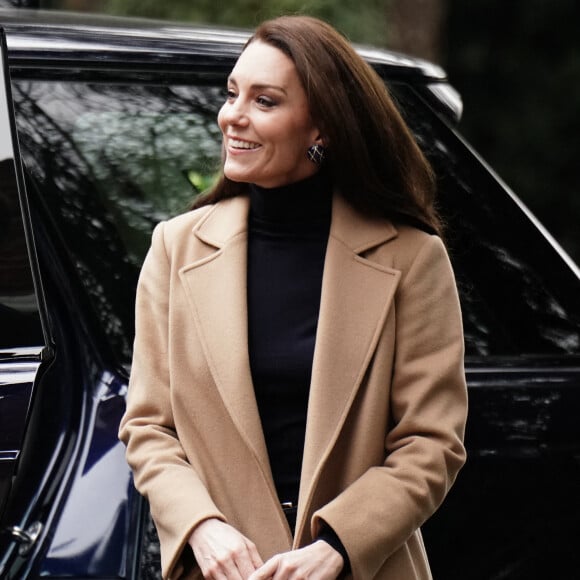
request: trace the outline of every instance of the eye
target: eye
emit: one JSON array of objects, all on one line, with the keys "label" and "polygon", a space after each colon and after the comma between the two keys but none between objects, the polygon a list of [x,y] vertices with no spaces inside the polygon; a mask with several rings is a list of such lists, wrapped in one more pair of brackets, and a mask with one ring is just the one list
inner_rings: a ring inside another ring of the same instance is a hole
[{"label": "eye", "polygon": [[274,107],[277,103],[272,99],[269,97],[261,95],[256,98],[256,101],[261,107],[268,108]]},{"label": "eye", "polygon": [[226,98],[228,101],[231,100],[235,99],[237,95],[236,94],[234,90],[230,88],[226,89]]}]

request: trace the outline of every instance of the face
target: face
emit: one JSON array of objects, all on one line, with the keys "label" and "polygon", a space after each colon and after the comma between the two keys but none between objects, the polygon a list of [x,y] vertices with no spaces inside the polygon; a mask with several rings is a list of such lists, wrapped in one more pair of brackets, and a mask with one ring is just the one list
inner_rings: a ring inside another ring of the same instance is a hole
[{"label": "face", "polygon": [[311,120],[306,94],[300,82],[294,63],[280,50],[260,41],[254,41],[246,48],[239,58],[228,80],[227,99],[218,115],[218,123],[223,134],[225,151],[224,174],[233,181],[253,183],[266,188],[281,186],[309,177],[317,171],[317,166],[307,159],[307,149],[316,143],[322,143],[317,129]]}]

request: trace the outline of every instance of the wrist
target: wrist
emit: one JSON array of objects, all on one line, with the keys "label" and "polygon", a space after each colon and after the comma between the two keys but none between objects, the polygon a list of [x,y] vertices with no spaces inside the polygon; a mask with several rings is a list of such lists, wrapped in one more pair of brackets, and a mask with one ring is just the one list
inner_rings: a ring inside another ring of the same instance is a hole
[{"label": "wrist", "polygon": [[342,572],[350,572],[350,561],[345,547],[336,533],[328,524],[324,524],[316,539],[326,542],[331,547],[342,557]]},{"label": "wrist", "polygon": [[345,564],[345,560],[340,552],[333,547],[330,543],[323,539],[319,539],[314,543],[320,544],[326,552],[325,557],[325,561],[335,569],[337,576],[343,569]]},{"label": "wrist", "polygon": [[205,533],[205,531],[212,527],[216,522],[223,522],[218,518],[214,517],[210,517],[202,520],[195,525],[192,530],[189,537],[190,544],[194,538],[194,537],[199,536]]}]

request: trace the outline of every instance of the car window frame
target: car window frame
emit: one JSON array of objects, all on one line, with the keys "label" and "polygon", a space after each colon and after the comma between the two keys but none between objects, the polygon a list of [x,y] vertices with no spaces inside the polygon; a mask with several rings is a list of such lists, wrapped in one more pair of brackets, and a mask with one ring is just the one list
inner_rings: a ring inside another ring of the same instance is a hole
[{"label": "car window frame", "polygon": [[2,434],[2,440],[13,449],[0,449],[0,461],[2,468],[0,475],[0,523],[3,533],[0,539],[0,575],[15,554],[24,555],[33,547],[42,529],[42,524],[36,521],[28,520],[14,521],[9,507],[14,481],[25,439],[34,398],[41,376],[54,357],[53,343],[50,333],[47,310],[36,252],[17,134],[11,90],[11,80],[7,54],[7,44],[4,29],[0,26],[0,114],[3,118],[1,123],[9,130],[3,134],[8,139],[4,144],[9,155],[6,159],[13,164],[13,181],[7,189],[16,193],[34,293],[38,308],[38,321],[42,338],[41,345],[18,345],[0,349],[0,402],[7,416],[17,411],[17,416],[7,427],[8,431]]}]

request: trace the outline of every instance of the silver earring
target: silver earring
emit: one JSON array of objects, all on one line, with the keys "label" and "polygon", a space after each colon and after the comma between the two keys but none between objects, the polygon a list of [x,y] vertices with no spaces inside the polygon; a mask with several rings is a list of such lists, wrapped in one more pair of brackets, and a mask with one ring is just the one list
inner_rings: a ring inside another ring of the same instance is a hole
[{"label": "silver earring", "polygon": [[315,144],[308,148],[307,152],[307,156],[310,161],[319,166],[322,164],[325,158],[325,148],[319,144]]}]

